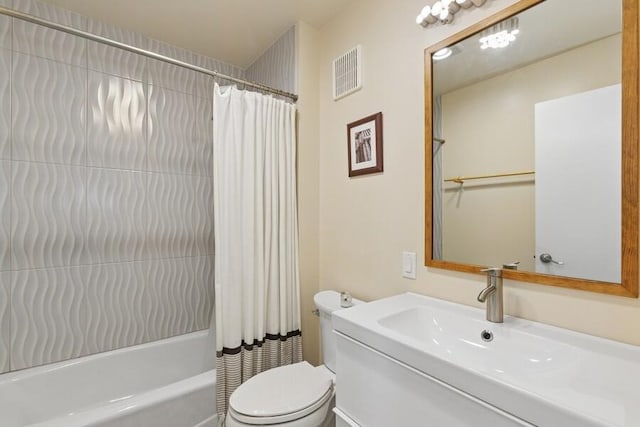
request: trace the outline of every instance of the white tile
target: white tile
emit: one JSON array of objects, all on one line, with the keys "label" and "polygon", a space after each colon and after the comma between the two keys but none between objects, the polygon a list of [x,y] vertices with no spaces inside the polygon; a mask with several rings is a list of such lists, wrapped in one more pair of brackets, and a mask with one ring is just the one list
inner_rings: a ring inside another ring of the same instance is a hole
[{"label": "white tile", "polygon": [[18,19],[14,19],[13,28],[13,49],[18,52],[41,57],[81,67],[86,66],[86,40],[82,38],[24,21]]},{"label": "white tile", "polygon": [[201,257],[194,257],[187,260],[192,266],[194,272],[193,289],[189,297],[189,311],[193,313],[195,317],[194,322],[194,330],[200,330],[209,328],[214,307],[214,284],[213,255]]},{"label": "white tile", "polygon": [[87,316],[85,307],[84,288],[81,267],[13,271],[11,290],[11,366],[12,370],[20,369],[68,359],[84,355]]},{"label": "white tile", "polygon": [[65,9],[61,8],[36,0],[13,0],[13,8],[17,10],[46,20],[85,31],[87,30],[87,18],[83,16]]},{"label": "white tile", "polygon": [[90,354],[101,352],[138,344],[145,342],[145,328],[149,321],[151,312],[151,306],[146,287],[144,264],[140,262],[133,263],[120,263],[86,266],[86,307],[88,314],[86,352]]},{"label": "white tile", "polygon": [[11,64],[11,59],[12,55],[10,50],[0,48],[0,159],[11,159],[11,73],[12,69]]},{"label": "white tile", "polygon": [[213,216],[213,178],[204,176],[190,176],[186,178],[189,182],[190,198],[194,201],[188,205],[193,207],[191,213],[191,219],[187,224],[191,227],[188,234],[194,243],[194,255],[212,255],[214,251]]},{"label": "white tile", "polygon": [[145,87],[143,83],[95,72],[89,71],[88,93],[89,111],[88,117],[87,164],[90,166],[142,170],[146,168],[146,104]]},{"label": "white tile", "polygon": [[146,57],[128,51],[113,47],[98,42],[88,41],[88,65],[89,69],[139,81],[143,81],[146,76]]},{"label": "white tile", "polygon": [[196,60],[196,55],[192,52],[182,48],[154,39],[149,39],[149,50],[164,56],[184,62],[193,64]]},{"label": "white tile", "polygon": [[11,278],[11,272],[0,272],[0,373],[8,372],[10,369],[10,342],[11,338],[10,319],[10,300]]},{"label": "white tile", "polygon": [[213,169],[212,165],[213,157],[213,121],[212,98],[198,98],[196,109],[196,125],[194,142],[196,152],[194,168],[194,173],[198,175],[209,176],[213,176]]},{"label": "white tile", "polygon": [[13,63],[12,106],[13,110],[13,159],[81,165],[85,165],[86,81],[86,71],[79,68],[53,61],[23,54],[15,53]]},{"label": "white tile", "polygon": [[[4,48],[11,49],[12,45],[12,18],[5,15],[0,15],[0,48]],[[0,2],[0,6],[2,6],[2,2]]]},{"label": "white tile", "polygon": [[98,20],[87,18],[87,24],[88,32],[100,36],[122,43],[143,49],[148,49],[150,45],[150,40],[142,34],[126,30],[122,28],[114,26]]},{"label": "white tile", "polygon": [[148,114],[149,120],[148,170],[171,173],[193,173],[195,169],[195,163],[197,154],[194,142],[196,115],[196,98],[191,95],[150,85],[148,94],[149,100]]},{"label": "white tile", "polygon": [[0,271],[11,269],[11,254],[10,250],[11,220],[11,161],[0,160]]},{"label": "white tile", "polygon": [[11,213],[12,211],[11,241],[12,269],[21,269],[79,265],[85,262],[84,239],[86,203],[86,168],[41,163],[13,162]]},{"label": "white tile", "polygon": [[147,177],[147,232],[146,237],[148,257],[156,259],[184,257],[195,254],[195,246],[194,217],[193,210],[195,206],[193,184],[187,175],[174,175],[155,173],[149,173]]},{"label": "white tile", "polygon": [[148,297],[151,302],[151,313],[147,329],[151,340],[160,339],[207,328],[209,325],[213,299],[212,288],[212,265],[210,257],[190,257],[186,258],[167,259],[147,261],[145,276],[148,281]]},{"label": "white tile", "polygon": [[148,58],[147,62],[148,82],[152,85],[194,95],[197,91],[199,73],[190,69],[163,61]]},{"label": "white tile", "polygon": [[145,208],[146,173],[120,170],[88,168],[87,191],[87,248],[91,263],[98,263],[128,261],[143,259],[145,244],[146,227]]}]

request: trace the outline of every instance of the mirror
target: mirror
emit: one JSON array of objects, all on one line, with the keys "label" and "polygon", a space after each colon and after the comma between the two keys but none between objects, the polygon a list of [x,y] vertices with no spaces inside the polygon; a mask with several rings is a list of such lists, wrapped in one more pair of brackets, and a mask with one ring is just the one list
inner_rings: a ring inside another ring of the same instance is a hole
[{"label": "mirror", "polygon": [[638,297],[638,1],[630,0],[609,1],[604,8],[602,0],[522,0],[495,15],[425,50],[425,77],[426,239],[425,262],[427,266],[476,273],[484,267],[508,265],[504,278],[631,297]]}]

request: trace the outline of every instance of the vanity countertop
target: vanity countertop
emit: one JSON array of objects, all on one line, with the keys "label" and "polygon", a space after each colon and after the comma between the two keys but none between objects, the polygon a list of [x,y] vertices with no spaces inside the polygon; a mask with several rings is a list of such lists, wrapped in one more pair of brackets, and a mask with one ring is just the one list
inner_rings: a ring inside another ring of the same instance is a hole
[{"label": "vanity countertop", "polygon": [[640,381],[640,347],[625,344],[505,315],[503,324],[487,322],[483,310],[412,293],[406,293],[333,313],[334,329],[403,363],[536,425],[589,426],[640,426],[640,395],[637,391]]}]

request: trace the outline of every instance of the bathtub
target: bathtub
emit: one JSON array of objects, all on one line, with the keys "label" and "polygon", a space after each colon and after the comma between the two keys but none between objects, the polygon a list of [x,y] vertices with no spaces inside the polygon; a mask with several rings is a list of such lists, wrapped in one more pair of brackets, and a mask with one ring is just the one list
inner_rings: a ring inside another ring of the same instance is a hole
[{"label": "bathtub", "polygon": [[214,356],[207,330],[168,339],[53,364],[0,375],[0,427],[30,426],[35,427],[123,426],[140,427],[212,427],[216,425],[215,382]]}]

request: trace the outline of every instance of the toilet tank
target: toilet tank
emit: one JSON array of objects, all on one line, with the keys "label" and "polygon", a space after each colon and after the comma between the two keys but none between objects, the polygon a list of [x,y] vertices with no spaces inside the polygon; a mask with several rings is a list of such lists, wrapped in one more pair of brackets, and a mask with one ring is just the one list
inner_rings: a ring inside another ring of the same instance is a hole
[{"label": "toilet tank", "polygon": [[[327,290],[329,291],[322,291],[314,295],[314,302],[319,314],[324,365],[333,372],[335,372],[336,345],[333,331],[332,320],[331,315],[334,310],[348,309],[340,306],[340,293],[335,291]],[[364,302],[354,298],[352,301],[354,305],[361,304]]]}]

